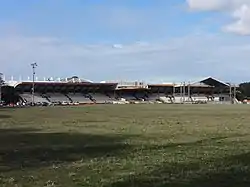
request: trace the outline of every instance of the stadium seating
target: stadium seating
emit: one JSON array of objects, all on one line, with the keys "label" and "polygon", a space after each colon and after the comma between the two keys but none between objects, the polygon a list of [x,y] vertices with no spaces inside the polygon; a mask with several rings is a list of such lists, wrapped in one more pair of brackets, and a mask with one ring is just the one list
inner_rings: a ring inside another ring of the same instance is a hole
[{"label": "stadium seating", "polygon": [[[25,94],[20,94],[21,99],[22,97],[23,102],[28,103],[32,103],[32,94],[28,93],[23,93]],[[34,102],[37,103],[49,103],[49,101],[45,98],[39,95],[40,94],[35,94],[34,97]]]},{"label": "stadium seating", "polygon": [[145,93],[137,93],[136,92],[135,97],[138,101],[141,101],[144,100],[142,101],[146,100],[146,96]]},{"label": "stadium seating", "polygon": [[159,95],[155,93],[151,93],[153,94],[147,94],[146,97],[146,101],[151,102],[157,102],[155,101],[159,100]]},{"label": "stadium seating", "polygon": [[224,104],[228,104],[233,103],[231,102],[237,103],[237,100],[233,99],[231,100],[229,96],[224,94],[214,94],[213,97],[212,102],[216,104],[217,103]]},{"label": "stadium seating", "polygon": [[112,101],[116,101],[121,99],[119,95],[112,93],[106,93],[106,94]]},{"label": "stadium seating", "polygon": [[167,96],[160,96],[159,99],[161,102],[166,103],[172,103],[172,100]]},{"label": "stadium seating", "polygon": [[136,101],[137,99],[133,94],[127,93],[123,93],[119,96],[121,96],[121,98],[123,98],[127,101]]},{"label": "stadium seating", "polygon": [[184,100],[182,96],[177,96],[179,95],[175,96],[174,97],[174,103],[183,103],[183,99]]},{"label": "stadium seating", "polygon": [[49,93],[47,94],[46,95],[46,96],[49,100],[50,102],[55,103],[61,102],[60,103],[66,102],[70,103],[71,102],[69,98],[65,95],[60,93]]},{"label": "stadium seating", "polygon": [[66,95],[72,100],[72,101],[76,103],[77,102],[81,104],[89,104],[94,103],[94,101],[90,99],[91,98],[87,95],[86,95],[79,93],[74,93],[76,94],[72,93],[70,93]]},{"label": "stadium seating", "polygon": [[90,93],[91,96],[95,103],[102,104],[107,103],[111,103],[117,99],[113,99],[105,94],[99,93]]},{"label": "stadium seating", "polygon": [[207,102],[208,100],[209,99],[205,96],[192,96],[192,101],[197,102],[195,101]]}]

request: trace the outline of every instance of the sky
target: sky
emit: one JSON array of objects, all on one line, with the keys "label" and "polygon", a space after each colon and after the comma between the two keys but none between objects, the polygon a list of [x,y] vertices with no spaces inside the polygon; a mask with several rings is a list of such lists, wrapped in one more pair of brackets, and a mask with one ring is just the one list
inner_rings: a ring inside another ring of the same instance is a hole
[{"label": "sky", "polygon": [[1,1],[0,10],[0,70],[8,80],[12,76],[16,79],[25,79],[32,75],[31,62],[37,62],[36,74],[39,78],[48,77],[60,78],[69,77],[74,75],[95,81],[112,80],[142,81],[159,83],[166,82],[195,81],[204,77],[212,76],[219,79],[237,83],[244,81],[250,81],[250,0],[137,0],[48,0],[38,1],[28,0],[24,1],[16,0]]}]

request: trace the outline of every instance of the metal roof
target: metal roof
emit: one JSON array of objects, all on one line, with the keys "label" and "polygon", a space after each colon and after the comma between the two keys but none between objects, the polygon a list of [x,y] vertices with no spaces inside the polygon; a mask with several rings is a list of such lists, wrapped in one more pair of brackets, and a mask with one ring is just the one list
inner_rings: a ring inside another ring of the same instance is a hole
[{"label": "metal roof", "polygon": [[[67,86],[75,85],[80,86],[106,86],[104,85],[111,86],[115,86],[118,84],[116,83],[100,83],[84,82],[77,82],[55,81],[34,81],[35,83],[35,85],[47,86],[50,85]],[[23,85],[32,85],[33,82],[31,81],[6,81],[4,85],[5,86],[15,87]]]}]

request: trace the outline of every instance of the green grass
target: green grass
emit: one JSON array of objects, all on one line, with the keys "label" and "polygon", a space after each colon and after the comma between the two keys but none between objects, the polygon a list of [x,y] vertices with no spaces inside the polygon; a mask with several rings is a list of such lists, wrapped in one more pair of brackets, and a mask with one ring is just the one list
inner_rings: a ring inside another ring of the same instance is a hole
[{"label": "green grass", "polygon": [[250,186],[250,107],[245,105],[108,105],[77,107],[62,108],[64,107],[9,109],[0,109],[0,187],[42,187],[46,186],[67,187],[78,187],[82,186],[99,187],[163,187],[167,186],[188,187],[219,187]]}]

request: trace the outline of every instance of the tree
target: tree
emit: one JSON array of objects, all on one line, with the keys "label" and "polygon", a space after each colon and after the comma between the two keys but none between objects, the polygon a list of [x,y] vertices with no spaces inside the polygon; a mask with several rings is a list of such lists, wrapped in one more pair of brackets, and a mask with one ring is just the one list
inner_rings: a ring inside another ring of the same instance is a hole
[{"label": "tree", "polygon": [[239,88],[237,94],[237,99],[242,101],[242,100],[246,99],[250,99],[250,82],[244,82],[246,83],[241,83],[239,86]]},{"label": "tree", "polygon": [[0,103],[2,100],[2,86],[4,83],[3,76],[2,78],[3,74],[1,72],[0,75]]}]

